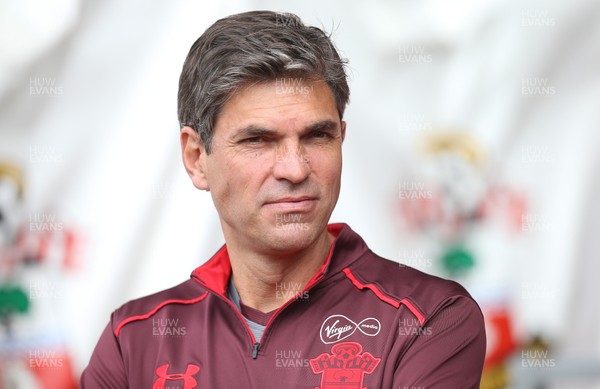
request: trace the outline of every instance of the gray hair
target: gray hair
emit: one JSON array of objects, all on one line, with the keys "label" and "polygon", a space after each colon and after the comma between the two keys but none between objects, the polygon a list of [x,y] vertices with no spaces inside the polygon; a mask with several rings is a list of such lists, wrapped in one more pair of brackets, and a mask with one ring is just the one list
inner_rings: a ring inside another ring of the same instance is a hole
[{"label": "gray hair", "polygon": [[232,94],[239,88],[250,83],[271,81],[283,77],[296,77],[308,80],[323,80],[327,83],[335,99],[338,112],[341,121],[350,94],[345,67],[347,60],[340,57],[329,35],[319,28],[304,25],[300,18],[293,14],[268,11],[252,11],[234,15],[218,20],[203,33],[192,46],[185,60],[179,82],[178,101],[178,117],[181,127],[188,126],[192,128],[199,134],[207,152],[210,154],[214,123],[223,106]]}]

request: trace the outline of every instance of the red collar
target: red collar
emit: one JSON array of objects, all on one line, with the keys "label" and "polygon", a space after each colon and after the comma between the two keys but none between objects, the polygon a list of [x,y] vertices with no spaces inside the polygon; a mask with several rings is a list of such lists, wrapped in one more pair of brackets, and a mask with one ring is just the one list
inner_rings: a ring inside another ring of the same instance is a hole
[{"label": "red collar", "polygon": [[[214,256],[205,263],[194,270],[191,276],[213,291],[223,296],[227,296],[227,288],[231,273],[231,265],[226,245],[223,245],[215,254]],[[337,239],[341,231],[348,225],[341,223],[337,224],[329,224],[326,230],[336,237],[329,251],[327,258],[323,264],[307,284],[306,288],[310,287],[320,279],[326,272],[329,266],[336,245]]]}]

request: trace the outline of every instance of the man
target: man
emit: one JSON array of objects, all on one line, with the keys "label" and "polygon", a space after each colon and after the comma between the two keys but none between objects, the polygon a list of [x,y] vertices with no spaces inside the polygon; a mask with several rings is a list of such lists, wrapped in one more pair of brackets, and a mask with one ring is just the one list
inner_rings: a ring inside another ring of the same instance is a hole
[{"label": "man", "polygon": [[459,284],[433,277],[375,255],[347,224],[327,224],[339,196],[342,161],[341,147],[347,130],[342,117],[350,95],[343,63],[328,36],[318,28],[306,26],[294,15],[260,11],[234,15],[216,22],[193,44],[183,67],[178,98],[183,162],[195,188],[210,191],[220,219],[226,243],[210,260],[193,271],[191,279],[171,289],[127,303],[114,312],[82,376],[82,388],[342,388],[478,388],[485,349],[485,336],[481,311],[466,291]]}]

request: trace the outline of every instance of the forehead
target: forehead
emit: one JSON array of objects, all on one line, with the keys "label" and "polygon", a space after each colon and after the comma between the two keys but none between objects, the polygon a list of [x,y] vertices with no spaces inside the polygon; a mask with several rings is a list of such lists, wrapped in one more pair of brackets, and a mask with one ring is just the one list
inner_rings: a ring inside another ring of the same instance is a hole
[{"label": "forehead", "polygon": [[321,80],[314,81],[297,78],[278,78],[271,81],[244,85],[236,91],[224,105],[215,123],[215,135],[219,132],[224,136],[226,132],[245,127],[255,125],[265,126],[275,130],[281,130],[309,125],[312,123],[327,120],[339,122],[339,116],[333,94],[327,83]]}]

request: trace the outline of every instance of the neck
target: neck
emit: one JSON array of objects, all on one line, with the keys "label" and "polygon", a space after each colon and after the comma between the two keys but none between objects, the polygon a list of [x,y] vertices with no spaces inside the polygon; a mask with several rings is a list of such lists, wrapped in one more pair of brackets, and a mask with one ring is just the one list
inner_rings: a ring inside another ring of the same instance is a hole
[{"label": "neck", "polygon": [[244,305],[265,312],[270,312],[278,308],[301,292],[325,261],[334,238],[325,230],[322,235],[310,246],[298,252],[282,254],[264,253],[240,250],[235,244],[227,245],[232,269],[234,284]]}]

